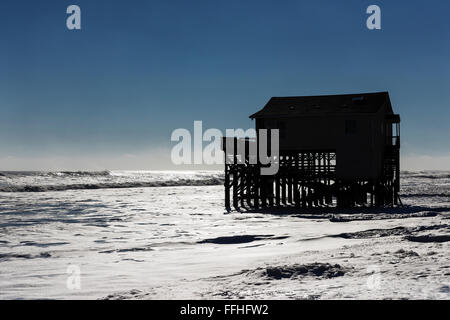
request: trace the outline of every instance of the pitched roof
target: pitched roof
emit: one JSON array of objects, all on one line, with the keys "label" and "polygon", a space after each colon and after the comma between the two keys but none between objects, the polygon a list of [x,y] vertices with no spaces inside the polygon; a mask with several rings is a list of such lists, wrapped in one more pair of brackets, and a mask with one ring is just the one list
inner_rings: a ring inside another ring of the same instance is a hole
[{"label": "pitched roof", "polygon": [[375,113],[383,106],[387,108],[387,113],[392,114],[392,107],[390,101],[388,92],[377,92],[373,93],[364,93],[354,94],[332,95],[308,96],[280,97],[272,97],[264,107],[259,111],[250,116],[251,119],[258,118],[262,118],[276,116],[295,116],[318,115],[327,115],[347,113]]}]

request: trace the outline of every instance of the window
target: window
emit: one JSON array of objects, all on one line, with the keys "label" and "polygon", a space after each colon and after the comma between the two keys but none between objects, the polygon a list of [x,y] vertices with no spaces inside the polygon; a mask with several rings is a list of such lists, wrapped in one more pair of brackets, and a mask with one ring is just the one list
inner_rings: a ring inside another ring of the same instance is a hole
[{"label": "window", "polygon": [[355,134],[357,130],[356,121],[357,120],[345,120],[345,134]]}]

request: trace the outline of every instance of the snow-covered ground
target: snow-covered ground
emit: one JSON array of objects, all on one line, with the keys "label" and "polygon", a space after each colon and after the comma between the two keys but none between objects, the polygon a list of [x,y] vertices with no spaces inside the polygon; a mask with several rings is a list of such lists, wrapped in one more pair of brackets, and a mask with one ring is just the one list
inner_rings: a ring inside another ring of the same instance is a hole
[{"label": "snow-covered ground", "polygon": [[21,299],[50,298],[62,299],[97,298],[165,299],[238,298],[355,299],[359,298],[380,299],[450,299],[449,225],[450,211],[450,172],[404,172],[402,182],[403,208],[337,211],[321,209],[303,211],[283,210],[261,213],[225,213],[223,207],[223,189],[220,172],[167,172],[25,173],[0,173],[0,299]]}]

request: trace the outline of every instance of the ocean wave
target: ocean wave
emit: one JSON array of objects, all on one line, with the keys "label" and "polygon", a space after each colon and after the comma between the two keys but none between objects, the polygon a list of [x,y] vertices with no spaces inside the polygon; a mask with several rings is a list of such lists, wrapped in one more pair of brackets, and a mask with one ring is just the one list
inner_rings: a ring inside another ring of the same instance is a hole
[{"label": "ocean wave", "polygon": [[47,177],[103,177],[110,176],[111,172],[107,170],[101,171],[0,171],[0,177],[12,177],[10,178],[19,177],[34,177],[38,176]]},{"label": "ocean wave", "polygon": [[434,179],[449,179],[450,175],[449,171],[401,171],[400,176],[406,178],[404,177],[411,178]]},{"label": "ocean wave", "polygon": [[12,178],[17,177],[34,177],[38,176],[47,177],[99,177],[110,176],[111,172],[107,170],[101,171],[47,171],[49,172],[43,171],[0,171],[0,177],[10,177]]},{"label": "ocean wave", "polygon": [[142,182],[123,182],[87,183],[71,184],[49,185],[20,185],[0,186],[0,192],[40,192],[55,191],[76,190],[99,189],[139,188],[150,187],[163,187],[186,186],[197,186],[220,185],[225,181],[221,178],[215,177],[214,178],[200,179],[184,179],[160,181]]},{"label": "ocean wave", "polygon": [[81,177],[85,176],[89,177],[106,176],[110,176],[111,172],[107,170],[103,170],[105,171],[65,171],[47,172],[46,174],[49,176],[68,177],[66,176],[73,177]]},{"label": "ocean wave", "polygon": [[450,194],[448,193],[402,193],[401,196],[403,198],[412,198],[419,197],[417,198],[424,197],[431,197],[431,198],[435,197],[439,197],[450,198]]},{"label": "ocean wave", "polygon": [[450,179],[450,175],[449,174],[445,174],[431,175],[422,174],[420,175],[416,175],[412,176],[415,178],[432,179]]}]

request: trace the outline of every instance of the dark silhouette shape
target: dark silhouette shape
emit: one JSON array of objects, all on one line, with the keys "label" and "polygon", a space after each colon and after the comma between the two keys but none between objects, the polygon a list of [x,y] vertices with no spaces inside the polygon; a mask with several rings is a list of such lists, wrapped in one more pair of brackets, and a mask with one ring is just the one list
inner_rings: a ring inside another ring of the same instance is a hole
[{"label": "dark silhouette shape", "polygon": [[[238,210],[242,208],[257,209],[263,207],[284,206],[288,205],[305,208],[331,206],[343,207],[370,206],[380,207],[401,204],[399,196],[400,180],[399,152],[400,148],[400,116],[393,112],[388,92],[353,94],[294,97],[274,97],[259,111],[249,117],[255,120],[256,129],[279,129],[279,156],[277,160],[280,168],[275,175],[267,176],[260,174],[261,163],[257,160],[256,164],[250,161],[249,148],[252,143],[258,144],[257,139],[224,138],[223,148],[227,160],[225,166],[225,205],[227,210],[231,210],[231,191],[233,207]],[[239,141],[245,143],[245,154],[241,155],[237,153]]]}]

